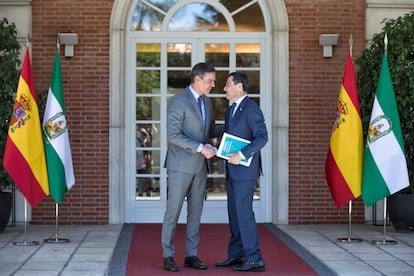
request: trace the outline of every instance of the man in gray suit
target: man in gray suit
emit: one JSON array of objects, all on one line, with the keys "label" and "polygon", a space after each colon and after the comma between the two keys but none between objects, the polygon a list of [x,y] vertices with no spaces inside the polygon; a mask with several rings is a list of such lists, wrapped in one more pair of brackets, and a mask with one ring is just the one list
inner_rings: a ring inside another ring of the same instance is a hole
[{"label": "man in gray suit", "polygon": [[199,63],[193,67],[190,78],[191,84],[184,90],[171,98],[167,110],[167,120],[168,150],[165,163],[168,173],[168,183],[167,204],[162,227],[161,237],[164,261],[163,265],[165,270],[174,272],[179,270],[174,260],[174,237],[178,220],[185,197],[187,200],[187,221],[185,247],[185,258],[184,263],[187,267],[204,270],[208,267],[199,260],[197,253],[200,234],[200,222],[204,200],[208,168],[206,160],[214,156],[215,152],[212,146],[208,143],[210,138],[217,137],[222,134],[223,128],[215,127],[215,123],[211,101],[207,96],[215,85],[216,75],[214,66],[204,63]]}]

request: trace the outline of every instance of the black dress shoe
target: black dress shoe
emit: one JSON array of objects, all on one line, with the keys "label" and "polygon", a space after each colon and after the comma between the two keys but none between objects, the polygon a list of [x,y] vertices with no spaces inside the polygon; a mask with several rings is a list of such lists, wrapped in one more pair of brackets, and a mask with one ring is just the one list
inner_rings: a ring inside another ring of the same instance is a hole
[{"label": "black dress shoe", "polygon": [[198,258],[197,256],[193,256],[189,257],[185,257],[185,259],[184,263],[186,267],[202,270],[206,270],[208,268],[206,264],[202,263]]},{"label": "black dress shoe", "polygon": [[168,258],[164,258],[164,264],[163,262],[164,268],[166,271],[175,272],[179,271],[179,270],[173,258],[174,257],[166,257]]},{"label": "black dress shoe", "polygon": [[263,260],[260,260],[256,262],[248,261],[244,262],[243,264],[235,265],[232,267],[232,271],[241,272],[264,272],[265,270],[265,265]]},{"label": "black dress shoe", "polygon": [[240,257],[238,258],[229,258],[224,261],[220,262],[218,262],[214,265],[217,267],[229,267],[235,265],[242,264],[247,261],[245,257]]}]

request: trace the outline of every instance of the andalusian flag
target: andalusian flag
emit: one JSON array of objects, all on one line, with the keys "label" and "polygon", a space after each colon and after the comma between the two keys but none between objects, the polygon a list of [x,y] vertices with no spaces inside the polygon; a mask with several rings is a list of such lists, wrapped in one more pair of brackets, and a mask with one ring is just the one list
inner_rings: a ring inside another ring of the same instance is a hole
[{"label": "andalusian flag", "polygon": [[47,165],[49,180],[50,192],[55,202],[60,203],[63,199],[65,194],[74,184],[75,180],[74,176],[71,152],[69,140],[68,129],[64,104],[64,100],[61,75],[59,52],[57,48],[55,56],[54,66],[47,99],[43,122],[43,127]]},{"label": "andalusian flag", "polygon": [[386,52],[384,52],[378,84],[372,110],[368,131],[363,163],[362,196],[365,205],[369,206],[386,197],[395,193],[409,185],[409,180],[399,117],[391,77],[389,70]]},{"label": "andalusian flag", "polygon": [[352,59],[349,54],[347,61],[343,78],[343,82],[340,89],[335,120],[332,131],[325,167],[326,179],[330,189],[331,194],[338,208],[361,195],[362,164],[363,146],[363,141],[362,126],[358,96],[353,65]]},{"label": "andalusian flag", "polygon": [[22,67],[12,114],[5,147],[3,159],[3,166],[31,206],[34,207],[42,201],[49,193],[49,187],[44,147],[42,137],[40,120],[33,80],[29,51],[27,48]]}]

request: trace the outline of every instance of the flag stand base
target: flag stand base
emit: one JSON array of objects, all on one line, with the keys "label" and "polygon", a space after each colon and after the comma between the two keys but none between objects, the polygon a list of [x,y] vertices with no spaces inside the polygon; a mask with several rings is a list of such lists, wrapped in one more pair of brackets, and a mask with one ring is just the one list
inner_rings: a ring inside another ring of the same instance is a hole
[{"label": "flag stand base", "polygon": [[339,238],[338,237],[337,242],[346,243],[358,243],[362,242],[362,239],[358,238],[355,238],[350,237],[346,238]]},{"label": "flag stand base", "polygon": [[43,241],[46,243],[65,243],[70,242],[70,239],[64,238],[59,238],[55,237],[57,238],[48,238]]},{"label": "flag stand base", "polygon": [[25,240],[21,241],[17,241],[12,243],[13,245],[18,246],[35,246],[39,245],[39,242],[37,241],[30,241]]},{"label": "flag stand base", "polygon": [[66,243],[70,242],[70,239],[66,238],[59,238],[58,231],[58,220],[59,206],[56,202],[55,207],[55,216],[56,220],[55,225],[55,237],[53,238],[48,238],[44,239],[44,242],[47,243]]},{"label": "flag stand base", "polygon": [[347,243],[357,243],[362,242],[362,239],[358,238],[355,238],[351,237],[351,221],[352,205],[352,201],[351,199],[348,203],[348,237],[346,238],[337,238],[336,242]]},{"label": "flag stand base", "polygon": [[18,241],[12,242],[12,245],[19,246],[35,246],[39,245],[39,242],[37,241],[27,241],[27,201],[25,198],[24,211],[24,240],[22,241]]},{"label": "flag stand base", "polygon": [[397,243],[397,241],[393,240],[375,240],[371,241],[371,244],[376,245],[396,245]]}]

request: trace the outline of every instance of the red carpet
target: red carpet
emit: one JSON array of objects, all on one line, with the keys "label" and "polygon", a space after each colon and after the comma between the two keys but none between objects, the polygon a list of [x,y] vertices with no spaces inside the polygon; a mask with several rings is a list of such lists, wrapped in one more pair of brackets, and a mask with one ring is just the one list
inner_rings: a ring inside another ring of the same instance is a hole
[{"label": "red carpet", "polygon": [[[185,224],[178,224],[175,240],[175,244],[176,254],[174,258],[180,270],[178,273],[174,273],[165,271],[162,264],[163,260],[161,244],[161,224],[136,224],[133,231],[127,260],[126,271],[126,275],[173,275],[177,274],[182,275],[233,275],[241,273],[232,272],[230,268],[216,268],[214,264],[227,258],[227,244],[229,236],[228,224],[201,224],[201,237],[198,252],[199,257],[209,268],[203,271],[191,269],[184,266],[184,248]],[[262,253],[266,266],[266,271],[260,275],[319,275],[315,271],[292,250],[264,225],[259,224],[258,227]]]}]

